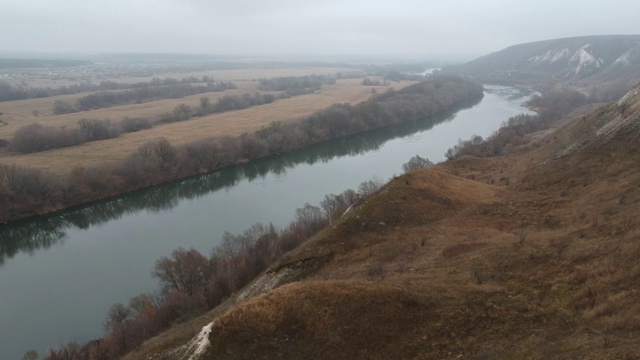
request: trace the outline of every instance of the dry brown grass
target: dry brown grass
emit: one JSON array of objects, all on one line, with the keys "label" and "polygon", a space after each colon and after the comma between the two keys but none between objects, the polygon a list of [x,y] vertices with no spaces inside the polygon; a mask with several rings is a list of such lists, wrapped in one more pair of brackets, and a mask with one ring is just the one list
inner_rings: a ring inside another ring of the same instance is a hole
[{"label": "dry brown grass", "polygon": [[[178,99],[169,99],[76,113],[57,116],[53,114],[53,104],[55,100],[61,100],[73,103],[77,99],[92,93],[83,93],[25,100],[0,102],[0,110],[4,113],[2,119],[10,126],[0,126],[0,138],[9,138],[18,128],[31,123],[38,122],[52,126],[75,126],[77,121],[83,118],[105,119],[120,120],[125,117],[148,117],[171,111],[177,104],[184,103],[191,106],[198,106],[200,97],[207,96],[213,101],[225,95],[234,95],[257,91],[258,79],[285,76],[324,75],[333,75],[339,72],[353,71],[353,69],[333,68],[300,68],[298,69],[249,69],[186,73],[170,73],[160,76],[161,78],[170,77],[180,79],[192,76],[198,77],[207,76],[213,77],[217,81],[232,81],[237,85],[238,89],[221,92],[200,94]],[[45,86],[56,87],[64,85],[76,84],[80,80],[61,81],[45,80],[39,81],[35,80],[27,83],[33,87],[40,87]],[[97,78],[91,80],[97,82],[109,80],[125,83],[150,82],[154,77],[124,77],[122,78]],[[34,110],[38,112],[38,116],[33,115]]]},{"label": "dry brown grass", "polygon": [[[222,92],[205,93],[177,99],[166,99],[148,102],[74,113],[61,115],[52,114],[54,100],[62,99],[68,101],[73,101],[82,96],[90,93],[85,93],[38,99],[33,99],[0,103],[5,113],[2,118],[9,126],[0,127],[0,138],[10,138],[20,127],[33,123],[39,123],[50,126],[59,127],[76,127],[78,121],[84,118],[93,119],[109,119],[118,121],[128,117],[133,118],[137,117],[150,118],[172,111],[176,106],[183,103],[197,109],[200,97],[209,97],[214,103],[218,98],[228,95],[241,95],[248,92],[244,89],[239,88]],[[36,116],[32,115],[32,110],[38,110],[40,114]]]},{"label": "dry brown grass", "polygon": [[[169,77],[173,76],[179,79],[190,76],[202,77],[206,75],[211,76],[218,81],[231,81],[237,85],[237,89],[220,92],[199,94],[179,99],[169,99],[82,112],[63,115],[53,115],[53,104],[55,100],[61,100],[73,103],[77,99],[92,93],[83,93],[25,100],[1,102],[0,107],[3,113],[2,119],[11,126],[0,127],[0,138],[8,138],[20,127],[31,123],[38,122],[52,126],[75,126],[77,121],[83,118],[90,118],[120,120],[125,117],[148,117],[171,111],[177,105],[181,103],[196,107],[201,97],[207,96],[213,101],[220,97],[227,95],[236,95],[258,91],[258,79],[283,76],[326,75],[332,75],[349,69],[335,68],[310,68],[306,69],[257,69],[231,70],[212,72],[184,73],[168,74],[162,77]],[[149,82],[153,77],[137,78],[131,78],[111,79],[120,82]],[[329,90],[329,94],[339,95],[340,90]],[[348,97],[353,95],[349,90],[342,94]],[[34,110],[38,112],[38,116],[33,115]],[[31,84],[35,87],[39,86]]]}]

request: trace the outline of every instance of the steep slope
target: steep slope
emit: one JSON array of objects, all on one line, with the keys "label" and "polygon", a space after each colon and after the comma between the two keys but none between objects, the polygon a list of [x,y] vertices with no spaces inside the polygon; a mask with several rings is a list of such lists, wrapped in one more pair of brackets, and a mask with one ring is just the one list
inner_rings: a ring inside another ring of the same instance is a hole
[{"label": "steep slope", "polygon": [[623,89],[627,90],[640,81],[640,35],[620,35],[618,36],[592,36],[558,39],[515,45],[464,64],[445,68],[445,72],[456,72],[473,76],[480,81],[513,84],[530,84],[539,88],[560,83],[573,85],[582,88],[598,87],[601,92]]},{"label": "steep slope", "polygon": [[[640,359],[640,248],[640,87],[620,100],[602,107],[589,116],[578,117],[545,138],[532,151],[512,157],[485,159],[467,157],[394,178],[379,194],[336,224],[287,255],[264,276],[226,305],[230,307],[195,322],[200,325],[213,321],[206,329],[209,345],[200,358],[207,359],[361,359],[375,358],[408,359],[458,358],[473,359]],[[171,340],[165,340],[160,345],[146,346],[132,358],[176,358],[177,351],[153,356]]]}]

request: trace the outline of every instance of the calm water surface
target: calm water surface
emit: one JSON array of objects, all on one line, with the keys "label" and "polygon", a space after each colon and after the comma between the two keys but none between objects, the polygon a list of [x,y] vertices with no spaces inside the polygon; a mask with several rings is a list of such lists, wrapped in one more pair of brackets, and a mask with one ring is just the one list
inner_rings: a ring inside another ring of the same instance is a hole
[{"label": "calm water surface", "polygon": [[282,227],[292,219],[295,209],[307,202],[318,204],[326,194],[341,192],[375,176],[384,180],[401,173],[401,165],[416,153],[435,162],[444,160],[444,152],[461,138],[465,139],[474,134],[488,136],[511,116],[527,111],[522,105],[529,97],[512,88],[485,86],[485,98],[461,110],[412,124],[374,131],[333,141],[296,152],[138,192],[92,206],[10,226],[0,227],[0,359],[21,359],[26,350],[36,349],[43,355],[48,347],[54,347],[72,340],[84,341],[100,336],[108,308],[115,302],[127,303],[131,296],[155,290],[158,282],[150,276],[155,261],[178,247],[193,247],[207,255],[225,232],[239,233],[258,221]]}]

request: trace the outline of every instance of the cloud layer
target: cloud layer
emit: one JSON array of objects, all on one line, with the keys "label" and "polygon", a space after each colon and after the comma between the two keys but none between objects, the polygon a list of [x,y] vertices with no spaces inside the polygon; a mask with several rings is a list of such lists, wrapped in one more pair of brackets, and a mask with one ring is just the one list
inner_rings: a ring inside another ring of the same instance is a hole
[{"label": "cloud layer", "polygon": [[395,56],[417,56],[477,55],[499,50],[512,44],[553,38],[584,35],[640,33],[640,24],[635,17],[640,11],[640,2],[620,0],[605,2],[567,0],[562,2],[545,0],[522,2],[495,0],[422,1],[414,0],[379,1],[347,0],[306,1],[302,0],[109,0],[0,0],[3,18],[0,24],[0,50],[8,51],[77,52],[178,52],[224,54],[365,54]]}]

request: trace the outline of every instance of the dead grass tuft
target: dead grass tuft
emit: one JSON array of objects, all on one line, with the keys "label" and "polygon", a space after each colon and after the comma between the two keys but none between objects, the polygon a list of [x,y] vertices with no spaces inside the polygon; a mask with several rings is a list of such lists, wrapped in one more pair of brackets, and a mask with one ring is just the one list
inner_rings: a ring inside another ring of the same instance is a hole
[{"label": "dead grass tuft", "polygon": [[447,259],[467,253],[483,247],[487,246],[487,243],[483,242],[474,242],[472,243],[461,243],[448,246],[442,251],[442,256]]}]

